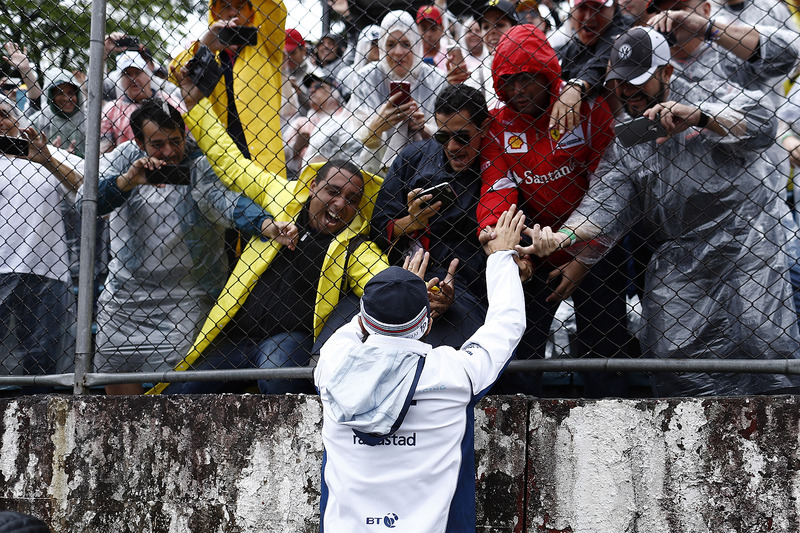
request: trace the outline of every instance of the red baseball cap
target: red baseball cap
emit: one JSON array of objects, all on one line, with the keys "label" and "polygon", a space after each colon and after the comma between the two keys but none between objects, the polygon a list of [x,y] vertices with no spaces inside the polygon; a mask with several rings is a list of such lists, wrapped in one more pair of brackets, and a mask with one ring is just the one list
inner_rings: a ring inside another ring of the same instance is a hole
[{"label": "red baseball cap", "polygon": [[299,31],[295,29],[286,29],[286,36],[284,46],[286,52],[290,53],[299,47],[305,47],[306,45],[305,41]]},{"label": "red baseball cap", "polygon": [[437,24],[441,26],[443,25],[443,17],[441,11],[436,6],[432,5],[425,5],[420,7],[417,11],[416,18],[416,23],[419,24],[423,20],[427,19],[432,20]]},{"label": "red baseball cap", "polygon": [[586,3],[591,3],[598,4],[602,7],[610,7],[614,5],[615,0],[569,0],[569,7],[573,8]]}]

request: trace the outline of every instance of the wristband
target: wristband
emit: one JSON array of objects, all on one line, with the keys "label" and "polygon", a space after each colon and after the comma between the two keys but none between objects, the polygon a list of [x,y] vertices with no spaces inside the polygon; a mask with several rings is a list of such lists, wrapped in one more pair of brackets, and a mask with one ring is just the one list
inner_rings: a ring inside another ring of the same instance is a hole
[{"label": "wristband", "polygon": [[575,233],[571,230],[567,228],[562,228],[558,230],[557,229],[557,233],[561,233],[567,236],[570,240],[570,246],[576,243],[577,239],[577,237]]},{"label": "wristband", "polygon": [[579,88],[581,95],[581,99],[584,99],[586,95],[586,86],[584,81],[578,78],[572,78],[565,82],[565,86],[575,86]]},{"label": "wristband", "polygon": [[711,42],[715,41],[720,33],[720,30],[715,30],[714,27],[715,22],[713,19],[709,19],[708,25],[704,37],[704,41],[711,41]]},{"label": "wristband", "polygon": [[702,129],[706,128],[708,125],[710,121],[710,117],[706,113],[701,110],[700,113],[700,118],[699,118],[697,126]]}]

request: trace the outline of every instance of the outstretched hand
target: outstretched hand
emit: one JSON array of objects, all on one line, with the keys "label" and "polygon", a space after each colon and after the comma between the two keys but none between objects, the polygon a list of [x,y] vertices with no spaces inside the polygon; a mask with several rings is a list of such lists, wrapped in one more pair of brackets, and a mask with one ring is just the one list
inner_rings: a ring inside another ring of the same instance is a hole
[{"label": "outstretched hand", "polygon": [[488,255],[498,251],[509,250],[515,250],[515,246],[520,242],[521,231],[525,228],[525,215],[523,211],[517,211],[515,203],[500,216],[494,228],[493,233],[496,237],[484,244]]},{"label": "outstretched hand", "polygon": [[524,247],[520,245],[516,245],[516,250],[521,254],[533,255],[544,258],[550,255],[561,248],[565,240],[569,240],[569,237],[563,233],[553,232],[549,226],[542,227],[537,223],[531,228],[526,228],[522,233],[531,238],[531,244]]},{"label": "outstretched hand", "polygon": [[431,316],[435,318],[442,315],[451,307],[455,300],[455,272],[460,261],[456,258],[451,261],[446,275],[444,280],[440,282],[438,278],[434,277],[427,284],[428,292],[428,296],[431,308]]},{"label": "outstretched hand", "polygon": [[297,226],[291,222],[283,221],[279,221],[269,218],[264,221],[262,225],[262,234],[266,237],[272,239],[278,243],[287,247],[293,251],[296,249],[299,233]]}]

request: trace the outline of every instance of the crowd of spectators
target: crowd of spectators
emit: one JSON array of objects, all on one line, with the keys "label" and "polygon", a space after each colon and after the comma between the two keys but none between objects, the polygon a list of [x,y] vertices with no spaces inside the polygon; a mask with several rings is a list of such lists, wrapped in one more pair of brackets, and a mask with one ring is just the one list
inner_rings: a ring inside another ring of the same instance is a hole
[{"label": "crowd of spectators", "polygon": [[[528,327],[515,358],[544,359],[558,311],[568,303],[574,311],[569,356],[605,358],[796,359],[800,345],[797,309],[800,299],[800,244],[791,182],[800,161],[800,90],[792,84],[800,58],[800,32],[783,0],[568,0],[489,0],[456,17],[443,2],[385,14],[378,20],[357,19],[345,0],[329,4],[345,29],[310,42],[300,29],[286,28],[286,8],[280,0],[209,0],[207,29],[162,69],[138,40],[118,32],[107,36],[98,197],[98,284],[94,369],[102,373],[206,369],[299,367],[313,364],[321,343],[358,311],[358,298],[370,277],[422,250],[427,252],[432,345],[461,346],[486,317],[485,250],[500,216],[513,205],[525,212],[528,228],[516,262],[524,278]],[[23,47],[10,42],[4,46],[0,134],[24,140],[0,155],[0,215],[7,230],[0,242],[0,314],[4,328],[0,363],[10,374],[52,373],[69,367],[78,259],[83,160],[86,149],[86,74],[48,67],[39,78]],[[791,378],[712,374],[659,374],[651,378],[654,396],[796,392]],[[586,397],[628,396],[628,375],[586,372],[579,375]],[[494,392],[542,394],[542,374],[504,374]],[[244,389],[245,383],[155,383],[152,392],[185,393]],[[314,391],[303,381],[261,380],[256,386],[265,393]],[[107,385],[107,394],[141,394],[141,383]],[[641,299],[642,326],[632,323],[630,300]],[[650,119],[644,130],[624,129],[627,121]],[[207,56],[211,67],[195,68]]]}]

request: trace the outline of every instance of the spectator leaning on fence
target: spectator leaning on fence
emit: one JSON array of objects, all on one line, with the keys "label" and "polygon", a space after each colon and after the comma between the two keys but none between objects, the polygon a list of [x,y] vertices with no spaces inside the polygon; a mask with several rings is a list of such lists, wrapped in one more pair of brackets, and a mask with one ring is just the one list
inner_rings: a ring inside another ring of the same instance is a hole
[{"label": "spectator leaning on fence", "polygon": [[[615,41],[608,79],[616,81],[615,93],[625,105],[626,118],[645,116],[660,123],[666,130],[665,137],[625,147],[618,139],[606,153],[590,189],[579,207],[558,232],[533,228],[533,245],[524,251],[546,253],[600,236],[616,240],[640,220],[646,226],[656,249],[648,267],[642,310],[643,328],[639,336],[645,356],[663,359],[793,359],[798,353],[797,321],[791,299],[787,260],[781,246],[786,237],[779,220],[786,210],[785,202],[775,194],[776,174],[763,157],[763,151],[773,143],[777,120],[763,92],[747,90],[718,80],[690,82],[675,78],[665,37],[651,28],[633,28]],[[738,395],[797,392],[788,376],[763,374],[671,374],[657,373],[651,379],[655,396]]]},{"label": "spectator leaning on fence", "polygon": [[[223,286],[228,272],[223,247],[223,232],[229,226],[253,235],[275,238],[283,226],[245,196],[231,192],[220,184],[207,160],[187,139],[185,126],[179,111],[163,102],[147,100],[130,117],[135,140],[122,144],[109,155],[101,169],[98,190],[98,215],[110,214],[112,260],[109,275],[99,301],[95,364],[98,372],[132,372],[169,370],[186,354],[199,327]],[[180,165],[186,168],[188,183],[157,185],[148,182],[148,170],[157,169],[163,165]],[[108,394],[142,394],[141,384],[118,384],[105,387]]]},{"label": "spectator leaning on fence", "polygon": [[371,525],[421,533],[447,532],[470,533],[476,531],[473,407],[503,371],[525,328],[524,299],[513,247],[519,240],[525,216],[515,216],[513,207],[501,216],[496,227],[496,239],[489,242],[486,275],[489,303],[486,321],[459,349],[447,346],[434,347],[421,341],[432,323],[425,283],[409,271],[394,266],[378,274],[367,283],[361,299],[359,315],[335,333],[323,347],[314,375],[323,405],[323,457],[320,529],[326,531],[368,531]]},{"label": "spectator leaning on fence", "polygon": [[[477,215],[483,238],[488,235],[488,229],[511,204],[518,204],[532,222],[559,227],[580,203],[589,185],[589,178],[612,139],[612,116],[607,104],[601,99],[590,98],[582,103],[581,113],[585,118],[573,131],[562,134],[555,128],[548,128],[551,112],[563,84],[556,55],[541,32],[531,24],[513,27],[501,40],[494,55],[493,74],[498,95],[507,105],[493,112],[487,142],[483,150],[482,193]],[[587,356],[613,357],[622,353],[627,342],[625,289],[627,285],[626,275],[618,267],[624,260],[619,251],[599,261],[588,248],[578,259],[569,253],[560,254],[539,265],[530,283],[526,285],[527,313],[531,322],[517,353],[517,359],[543,358],[553,316],[561,300],[571,296],[575,304],[581,353]],[[602,374],[585,374],[586,394],[592,397],[625,394],[624,379]],[[503,376],[501,391],[537,394],[539,383],[533,375],[509,375]]]},{"label": "spectator leaning on fence", "polygon": [[[177,55],[171,65],[171,80],[177,84],[178,73],[194,55],[201,45],[207,46],[216,56],[225,73],[209,97],[214,110],[243,154],[271,172],[285,176],[285,166],[280,121],[283,49],[285,30],[286,8],[281,0],[209,0],[209,28],[190,49]],[[257,45],[232,45],[221,42],[219,35],[224,28],[237,28],[243,26],[258,28]]]},{"label": "spectator leaning on fence", "polygon": [[[403,256],[422,248],[431,253],[429,272],[441,282],[432,304],[432,315],[436,318],[429,340],[431,344],[460,346],[483,322],[485,314],[485,256],[475,233],[477,226],[475,213],[480,195],[480,148],[488,127],[488,110],[480,90],[465,85],[447,86],[437,97],[435,111],[438,129],[433,138],[412,144],[403,149],[390,168],[379,195],[372,221],[373,240],[386,250],[392,263],[399,264]],[[434,200],[432,194],[422,195],[421,191],[448,184],[456,195],[445,204]],[[456,259],[454,273],[450,263]]]},{"label": "spectator leaning on fence", "polygon": [[[203,368],[258,367],[266,368],[303,366],[308,363],[313,343],[345,292],[351,291],[360,296],[368,279],[389,265],[378,247],[365,238],[381,179],[360,171],[351,163],[343,161],[316,165],[305,170],[297,180],[289,181],[264,170],[241,155],[215,115],[207,99],[200,100],[197,90],[186,78],[184,96],[189,112],[186,117],[189,127],[223,183],[234,190],[241,191],[287,224],[288,242],[251,239],[188,354],[176,369]],[[153,390],[181,393],[219,390],[221,384],[193,383],[189,384],[160,384]],[[303,382],[272,380],[258,383],[262,392],[273,393],[309,390]]]},{"label": "spectator leaning on fence", "polygon": [[[656,0],[654,5],[660,12],[649,20],[649,24],[661,32],[674,34],[676,44],[671,48],[672,58],[671,62],[675,69],[673,76],[687,81],[690,86],[699,87],[708,84],[729,82],[743,88],[763,91],[780,120],[784,116],[786,99],[781,92],[785,81],[792,76],[800,58],[800,36],[794,31],[769,19],[757,24],[741,22],[723,14],[711,18],[712,4],[701,0]],[[800,245],[795,222],[789,215],[781,219],[787,229],[785,251],[790,255],[790,272],[794,290],[795,306],[800,309]],[[774,193],[783,197],[790,174],[790,167],[785,148],[776,140],[762,155],[782,177],[782,181],[776,181]]]},{"label": "spectator leaning on fence", "polygon": [[[433,118],[435,95],[447,83],[441,71],[422,62],[422,45],[412,15],[403,11],[391,11],[383,19],[381,25],[383,32],[380,41],[381,59],[361,72],[362,79],[347,105],[362,124],[355,137],[366,146],[362,154],[363,169],[376,173],[384,174],[401,149],[409,143],[429,137],[436,127]],[[406,82],[410,84],[410,98],[406,102],[402,91],[391,94],[391,82]]]},{"label": "spectator leaning on fence", "polygon": [[26,121],[21,112],[10,99],[0,95],[0,135],[30,140],[26,155],[0,155],[0,191],[0,218],[4,234],[0,241],[0,321],[3,340],[11,333],[19,344],[19,358],[12,358],[20,367],[9,367],[11,360],[4,361],[9,373],[44,374],[63,370],[68,354],[64,337],[74,321],[74,298],[69,289],[70,277],[64,226],[60,208],[61,201],[80,186],[82,177],[64,153],[47,146],[47,137],[31,128],[25,128]]}]

